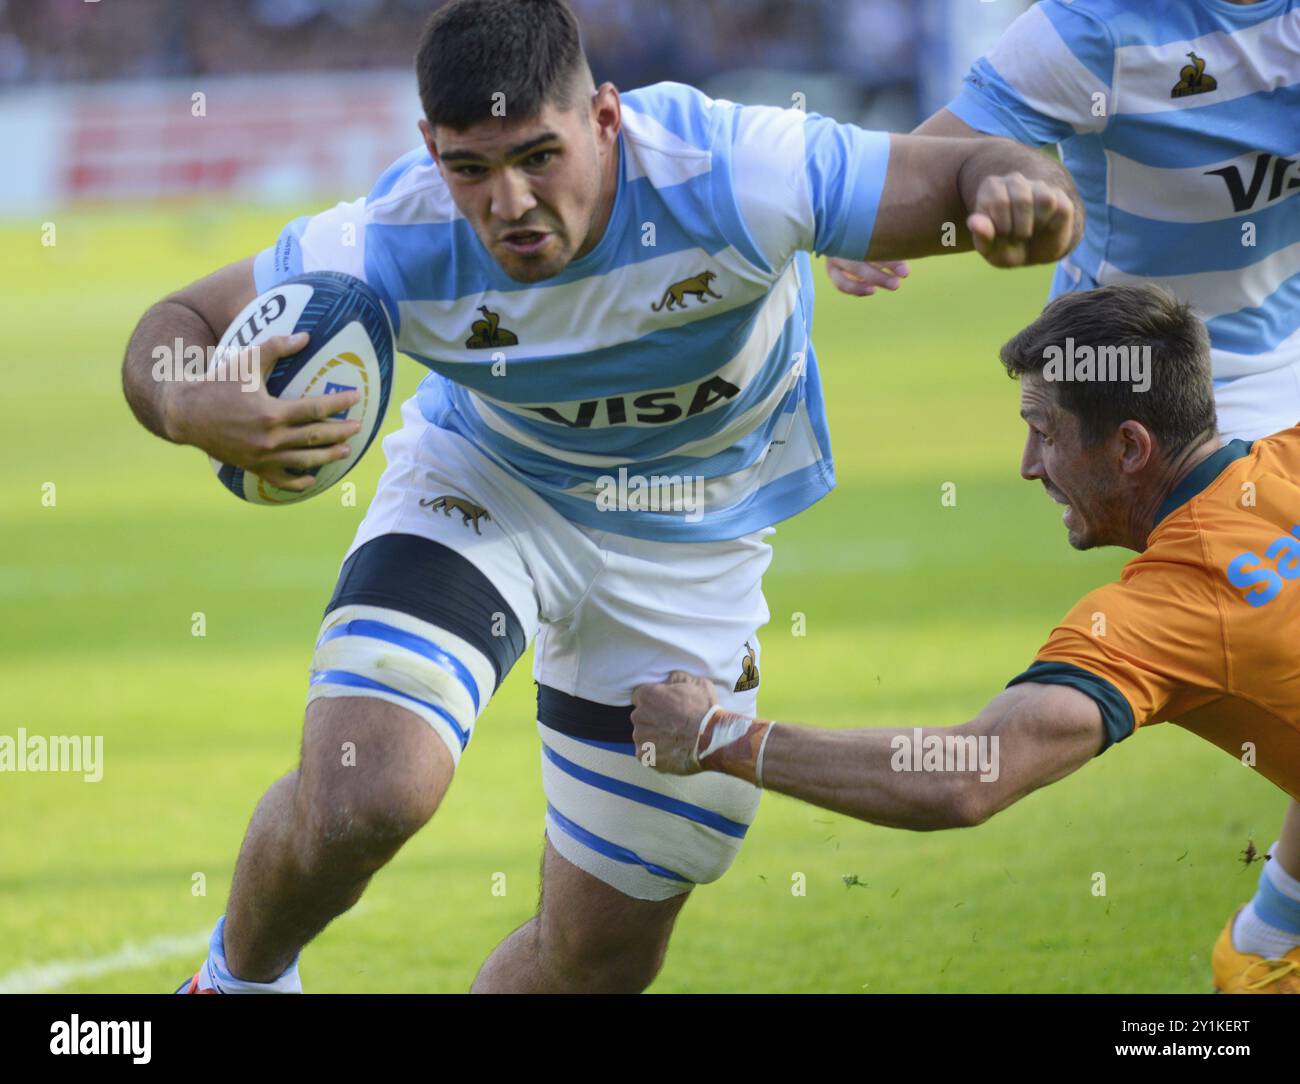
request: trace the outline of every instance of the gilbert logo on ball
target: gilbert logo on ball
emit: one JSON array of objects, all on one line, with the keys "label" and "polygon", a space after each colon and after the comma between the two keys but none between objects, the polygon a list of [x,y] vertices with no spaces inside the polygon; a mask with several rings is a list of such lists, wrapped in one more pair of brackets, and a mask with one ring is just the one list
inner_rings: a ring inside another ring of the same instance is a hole
[{"label": "gilbert logo on ball", "polygon": [[377,293],[358,278],[339,272],[313,272],[294,277],[254,299],[232,322],[212,355],[214,366],[230,352],[255,346],[274,336],[306,331],[310,337],[306,349],[279,360],[265,379],[268,393],[278,398],[298,399],[350,390],[360,391],[360,400],[348,410],[334,416],[340,420],[361,420],[362,428],[350,441],[351,455],[312,471],[318,483],[302,494],[283,490],[240,468],[209,459],[221,482],[235,495],[252,503],[274,505],[298,502],[320,494],[345,476],[366,452],[382,424],[392,387],[393,337],[389,317]]}]

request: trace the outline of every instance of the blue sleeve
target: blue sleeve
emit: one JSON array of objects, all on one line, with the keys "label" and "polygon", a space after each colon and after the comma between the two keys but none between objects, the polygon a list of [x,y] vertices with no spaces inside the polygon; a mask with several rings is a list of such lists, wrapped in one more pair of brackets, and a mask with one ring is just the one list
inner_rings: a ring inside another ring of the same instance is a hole
[{"label": "blue sleeve", "polygon": [[812,114],[805,124],[806,162],[813,226],[812,249],[816,254],[862,260],[869,248],[883,191],[889,160],[889,134],[840,123]]},{"label": "blue sleeve", "polygon": [[1069,124],[1033,109],[993,69],[986,59],[980,58],[963,80],[962,90],[947,106],[948,111],[976,130],[987,134],[1005,137],[1033,147],[1057,143],[1075,133]]},{"label": "blue sleeve", "polygon": [[[727,238],[745,253],[751,244],[771,270],[779,269],[798,252],[814,252],[862,260],[871,241],[887,171],[890,145],[888,133],[871,131],[792,108],[741,105],[719,113],[718,122],[725,135],[715,146],[714,174],[723,190],[714,201]],[[722,158],[730,158],[730,169],[718,168]]]},{"label": "blue sleeve", "polygon": [[1093,11],[1052,1],[1034,5],[1011,24],[987,56],[977,59],[966,76],[960,94],[947,106],[948,110],[971,127],[985,133],[1007,137],[1032,146],[1060,143],[1071,136],[1103,130],[1112,108],[1110,97],[1114,66],[1114,43],[1105,22]]}]

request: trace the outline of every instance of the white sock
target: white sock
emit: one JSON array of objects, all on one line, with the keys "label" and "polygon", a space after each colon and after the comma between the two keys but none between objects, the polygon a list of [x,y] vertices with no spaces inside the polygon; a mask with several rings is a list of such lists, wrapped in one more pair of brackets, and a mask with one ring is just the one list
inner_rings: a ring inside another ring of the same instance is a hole
[{"label": "white sock", "polygon": [[254,982],[237,978],[230,973],[225,960],[223,935],[225,915],[218,920],[210,941],[210,952],[201,969],[199,979],[200,988],[210,988],[222,993],[303,993],[298,968],[298,956],[281,975],[271,982]]},{"label": "white sock", "polygon": [[1241,952],[1278,960],[1300,944],[1300,881],[1293,877],[1275,859],[1264,863],[1256,895],[1237,916],[1232,933],[1233,946]]}]

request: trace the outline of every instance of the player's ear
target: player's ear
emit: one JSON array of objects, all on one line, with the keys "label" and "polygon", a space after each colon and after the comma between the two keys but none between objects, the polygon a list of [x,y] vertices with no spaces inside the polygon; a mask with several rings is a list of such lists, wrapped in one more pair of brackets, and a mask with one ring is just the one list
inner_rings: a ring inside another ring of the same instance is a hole
[{"label": "player's ear", "polygon": [[621,126],[621,101],[618,91],[612,82],[605,82],[596,89],[592,98],[592,115],[598,141],[612,145],[616,139]]},{"label": "player's ear", "polygon": [[426,119],[422,118],[418,121],[418,127],[427,149],[434,160],[437,161],[438,157],[437,149],[433,134],[432,128]]},{"label": "player's ear", "polygon": [[1154,439],[1148,428],[1139,421],[1129,420],[1122,423],[1119,430],[1121,441],[1121,469],[1126,473],[1132,475],[1144,470],[1151,460],[1154,452]]}]

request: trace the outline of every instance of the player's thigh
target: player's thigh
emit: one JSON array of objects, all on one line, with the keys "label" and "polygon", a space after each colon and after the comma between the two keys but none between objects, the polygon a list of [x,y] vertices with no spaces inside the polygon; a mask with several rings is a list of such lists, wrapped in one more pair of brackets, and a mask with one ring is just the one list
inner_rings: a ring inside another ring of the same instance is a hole
[{"label": "player's thigh", "polygon": [[639,684],[661,680],[677,668],[712,680],[721,703],[732,711],[755,714],[760,660],[757,630],[768,618],[760,581],[770,559],[770,548],[757,536],[714,545],[644,544],[634,540],[606,539],[607,566],[570,619],[546,626],[540,634],[535,667],[548,840],[567,861],[618,892],[637,900],[668,900],[721,877],[735,859],[757,811],[760,791],[745,781],[715,773],[675,776],[655,772],[631,742],[631,692]]},{"label": "player's thigh", "polygon": [[[491,483],[457,460],[455,450],[408,409],[408,427],[384,443],[390,464],[344,561],[316,643],[310,680],[308,737],[317,758],[374,756],[377,743],[401,735],[397,748],[385,748],[381,762],[398,771],[401,751],[415,738],[414,718],[442,746],[453,768],[469,745],[479,716],[536,631],[537,611],[531,575],[506,529],[489,512],[495,498]],[[381,720],[383,737],[365,730],[370,720]],[[428,766],[430,754],[421,753],[419,763]],[[359,710],[361,702],[385,706]],[[320,707],[338,700],[340,707]]]},{"label": "player's thigh", "polygon": [[648,766],[631,743],[630,706],[612,706],[571,698],[543,685],[540,696],[538,729],[542,744],[542,777],[546,803],[546,837],[564,859],[624,896],[640,901],[664,901],[684,896],[696,886],[718,880],[734,863],[756,814],[761,792],[748,782],[713,772],[681,777],[658,773]]}]

